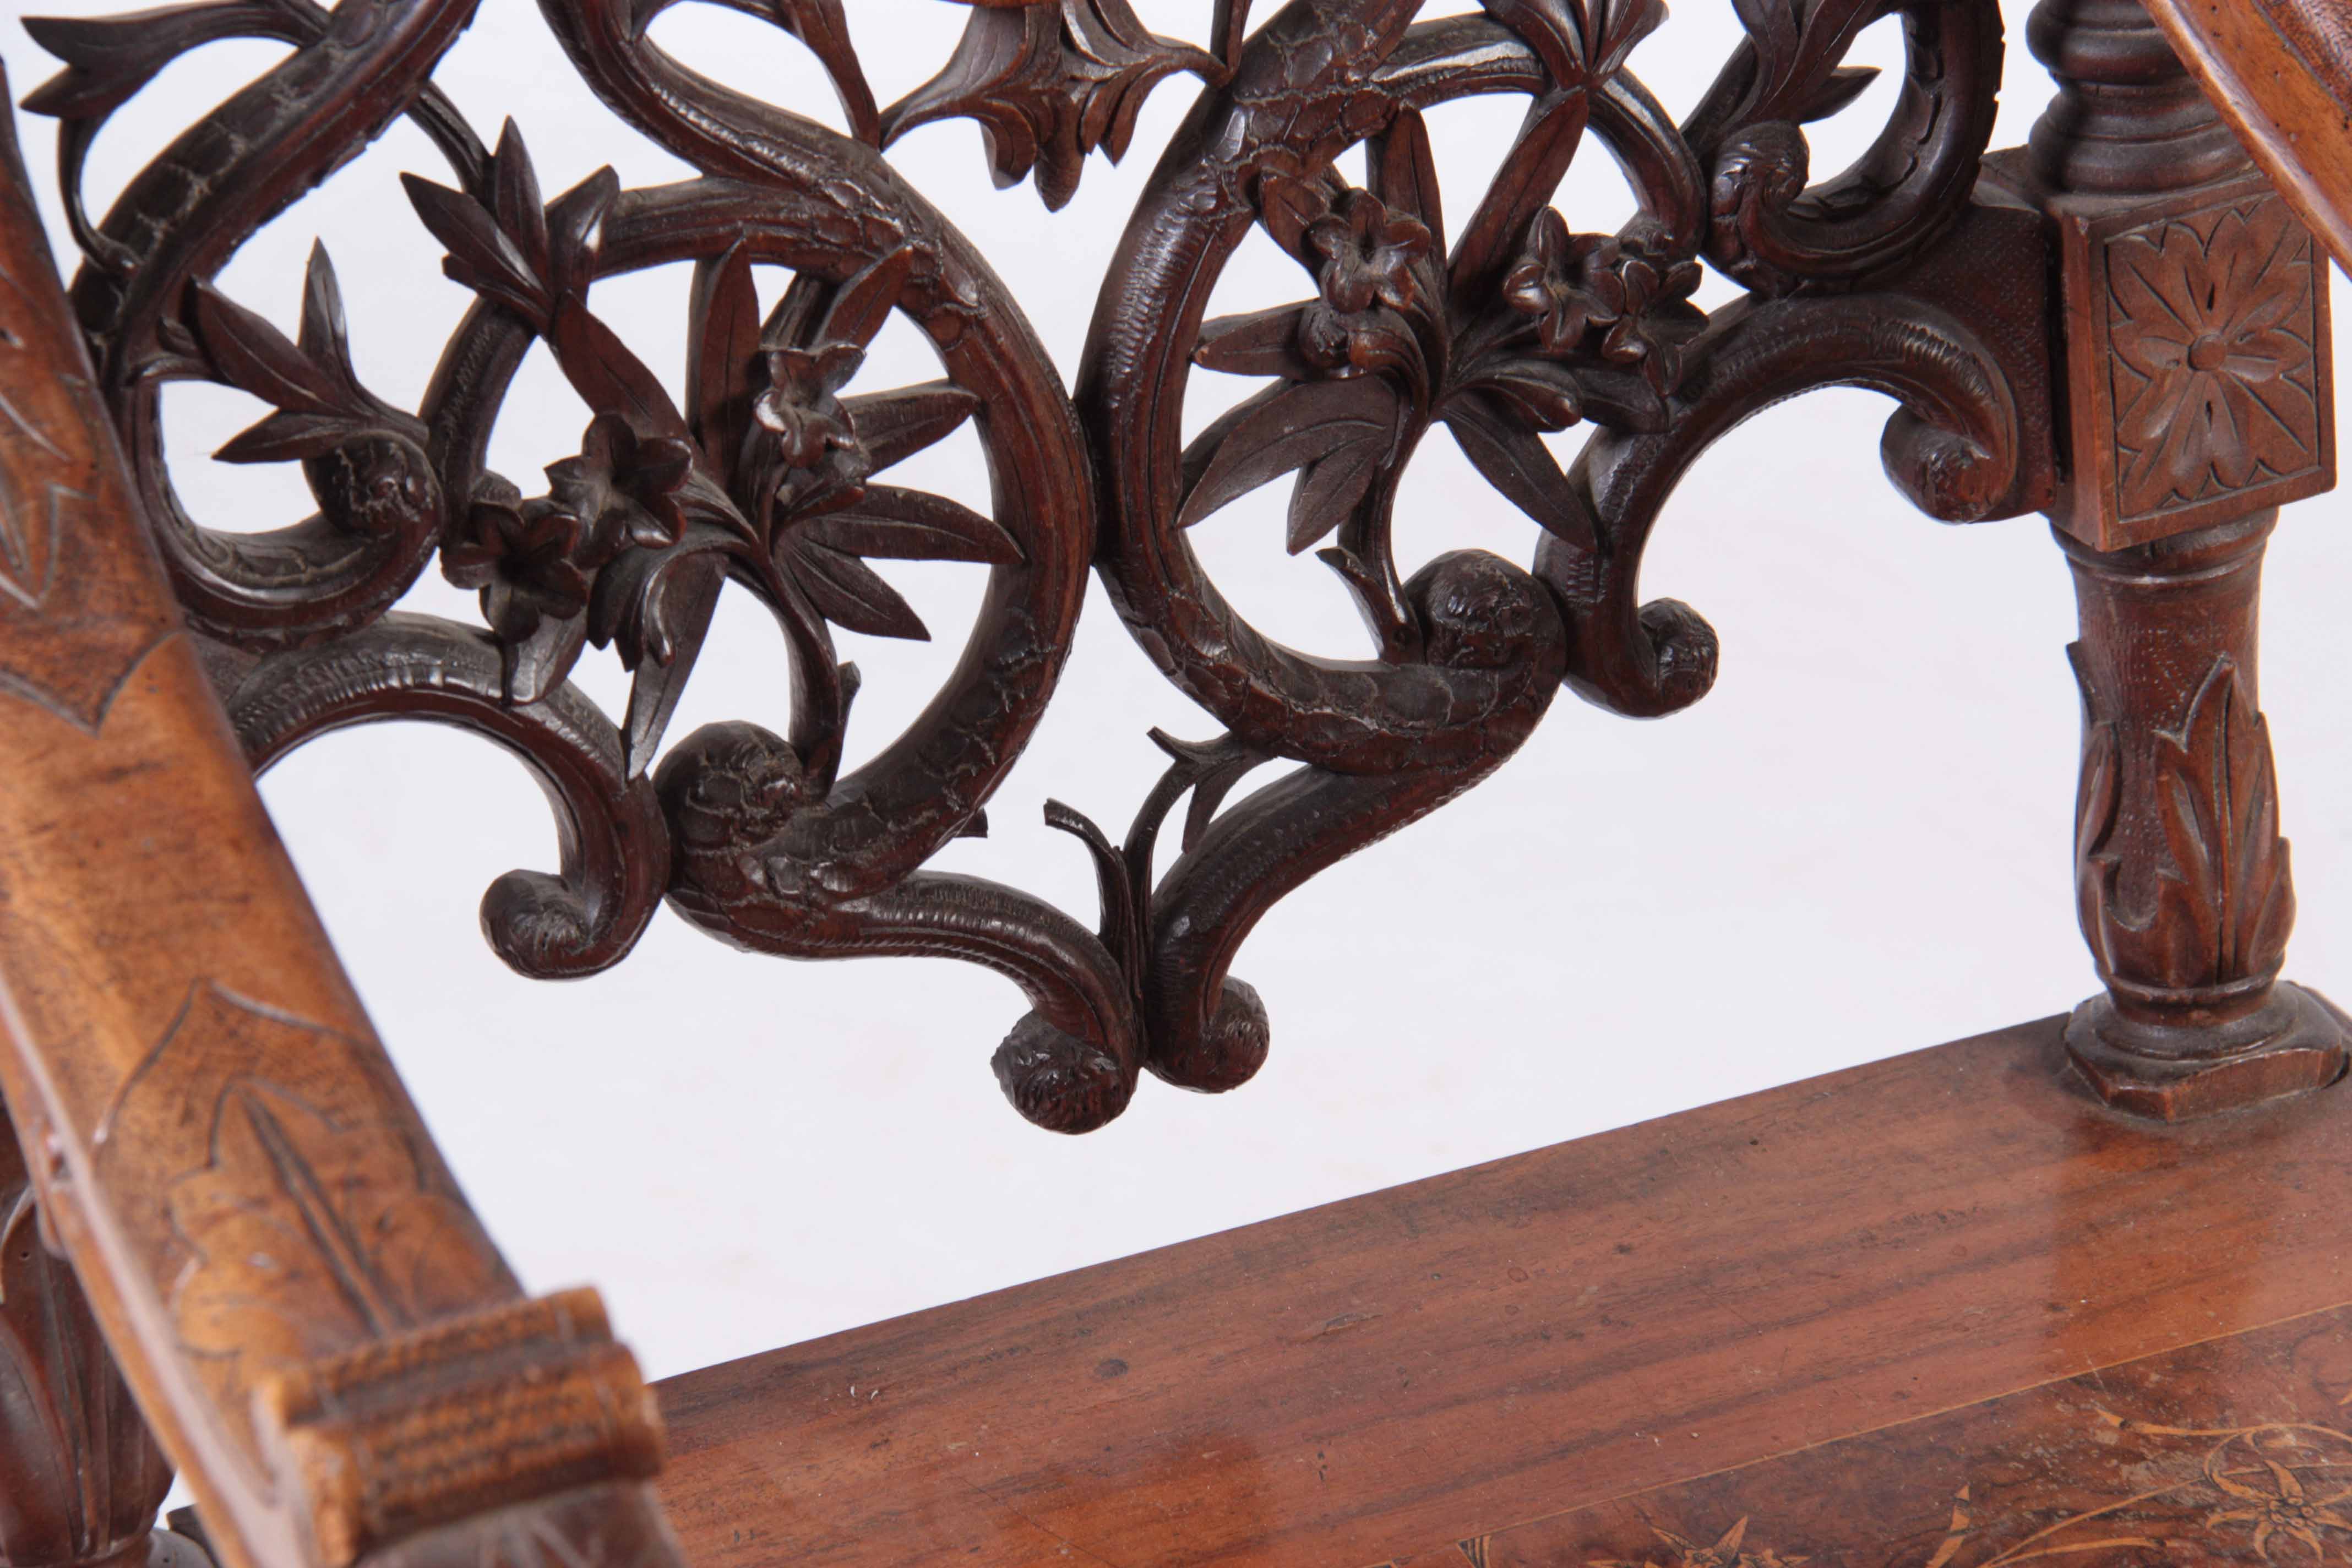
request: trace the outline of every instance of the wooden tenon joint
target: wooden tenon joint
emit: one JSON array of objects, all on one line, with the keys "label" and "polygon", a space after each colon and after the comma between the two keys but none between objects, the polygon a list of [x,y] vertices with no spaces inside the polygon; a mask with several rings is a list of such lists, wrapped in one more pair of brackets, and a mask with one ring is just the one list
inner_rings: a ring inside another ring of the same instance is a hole
[{"label": "wooden tenon joint", "polygon": [[2082,637],[2071,650],[2085,711],[2076,844],[2079,917],[2106,990],[2077,1009],[2066,1036],[2074,1065],[2098,1095],[2119,1109],[2170,1121],[2228,1110],[2331,1084],[2347,1068],[2347,1019],[2322,997],[2278,980],[2295,907],[2266,725],[2258,705],[2256,629],[2262,554],[2281,505],[2331,489],[2336,475],[2326,252],[2253,163],[2139,0],[2042,0],[2032,15],[2028,39],[2061,88],[2030,139],[2021,182],[2056,229],[2065,462],[2050,514],[2077,584]]}]

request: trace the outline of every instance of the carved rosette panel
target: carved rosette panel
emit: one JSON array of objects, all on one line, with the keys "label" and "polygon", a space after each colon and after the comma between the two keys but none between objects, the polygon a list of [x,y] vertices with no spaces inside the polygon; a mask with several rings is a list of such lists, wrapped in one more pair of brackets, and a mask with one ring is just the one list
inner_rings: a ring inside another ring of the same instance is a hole
[{"label": "carved rosette panel", "polygon": [[[1646,532],[1682,472],[1739,419],[1812,386],[1854,383],[1896,398],[1885,456],[1898,486],[1939,519],[2011,516],[2047,498],[2042,237],[2032,213],[1972,202],[2001,65],[1999,16],[1979,0],[1737,0],[1748,41],[1679,126],[1629,68],[1664,13],[1657,0],[1489,0],[1479,14],[1423,17],[1422,0],[1303,0],[1255,18],[1245,0],[1211,0],[1197,39],[1151,34],[1124,0],[995,0],[971,8],[946,68],[894,105],[876,101],[842,0],[773,0],[750,10],[801,39],[833,79],[843,132],[696,76],[648,39],[661,0],[541,0],[541,12],[584,83],[628,126],[698,171],[681,184],[627,190],[608,169],[550,198],[517,125],[482,136],[431,83],[471,0],[211,0],[157,16],[29,24],[68,68],[26,101],[60,121],[64,193],[86,260],[73,295],[167,565],[250,757],[261,767],[326,729],[387,717],[455,723],[505,745],[538,773],[558,812],[562,865],[501,877],[481,907],[493,947],[525,974],[579,975],[618,961],[661,903],[730,942],[779,955],[950,954],[1006,973],[1031,1003],[994,1058],[1004,1092],[1033,1121],[1075,1132],[1116,1116],[1146,1068],[1195,1089],[1244,1082],[1268,1048],[1265,1008],[1229,966],[1257,919],[1309,875],[1459,795],[1517,751],[1562,684],[1622,713],[1672,712],[1707,689],[1717,644],[1688,606],[1636,595]],[[1182,742],[1120,843],[1068,805],[1047,811],[1096,860],[1102,906],[1091,927],[1012,887],[925,869],[943,844],[973,831],[1051,698],[1092,566],[1145,649],[1223,731]],[[404,113],[444,154],[446,175],[409,177],[412,205],[476,300],[419,407],[389,405],[351,358],[331,254],[315,252],[291,335],[212,281],[249,236]],[[1191,77],[1201,97],[1152,175],[1105,287],[1075,399],[986,262],[890,165],[885,151],[914,126],[961,117],[982,128],[993,177],[1066,203],[1091,154],[1124,155],[1149,93]],[[1288,484],[1287,541],[1343,577],[1370,628],[1355,658],[1303,655],[1261,635],[1218,593],[1185,535],[1251,490]],[[834,634],[929,635],[874,562],[966,562],[989,583],[961,660],[914,726],[860,769],[841,766],[858,681]],[[192,378],[247,390],[273,410],[219,456],[301,465],[317,512],[259,534],[206,531],[177,501],[157,431],[159,389]],[[294,52],[167,147],[99,221],[81,206],[83,158],[108,117],[183,53],[234,35],[278,37]],[[1400,475],[1439,425],[1536,531],[1531,563],[1455,551],[1412,570],[1391,543]],[[664,744],[721,594],[757,599],[782,634],[793,710],[785,732],[725,722]],[[518,367],[541,344],[593,413],[576,454],[533,480],[489,471],[483,458]],[[676,400],[597,306],[603,279],[681,260],[694,267],[685,398]],[[1815,182],[1802,127],[1851,105],[1874,75],[1842,63],[1861,31],[1889,16],[1906,26],[1906,81],[1878,140],[1850,170]],[[1441,193],[1424,112],[1456,98],[1499,93],[1528,104],[1522,133],[1483,192]],[[1209,296],[1250,231],[1268,234],[1304,275],[1297,304],[1213,318]],[[1624,168],[1639,211],[1613,234],[1579,226],[1552,196],[1591,131]],[[893,480],[895,465],[968,426],[985,451],[994,499],[984,511]],[[894,312],[935,347],[940,376],[908,387],[867,384],[865,352]],[[1188,444],[1178,421],[1195,366],[1258,379],[1260,386]],[[460,626],[393,607],[432,563],[480,597],[481,625]],[[605,716],[567,678],[589,647],[614,651],[633,676],[626,712]],[[1690,302],[1710,264],[1749,292],[1712,316]],[[1582,424],[1593,439],[1565,465],[1549,438]],[[1160,866],[1161,829],[1182,805],[1181,842]],[[763,309],[754,268],[793,279]],[[1291,771],[1244,795],[1247,776],[1278,760]],[[1360,186],[1336,170],[1361,144]]]},{"label": "carved rosette panel", "polygon": [[2091,393],[2074,412],[2076,466],[2072,491],[2059,515],[2063,525],[2102,549],[2124,548],[2305,498],[2333,488],[2335,461],[2326,257],[2286,204],[2263,184],[2242,182],[2218,198],[2210,194],[2065,224],[2072,302],[2083,329],[2072,352],[2084,371],[2074,383]]}]

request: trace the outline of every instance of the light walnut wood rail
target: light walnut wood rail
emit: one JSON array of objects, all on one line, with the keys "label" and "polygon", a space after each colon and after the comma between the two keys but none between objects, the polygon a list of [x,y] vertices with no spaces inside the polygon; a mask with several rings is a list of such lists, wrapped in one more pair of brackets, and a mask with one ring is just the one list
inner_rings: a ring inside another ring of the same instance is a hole
[{"label": "light walnut wood rail", "polygon": [[2344,264],[2352,264],[2352,5],[2344,0],[2145,0],[2179,53],[2303,218]]},{"label": "light walnut wood rail", "polygon": [[[658,1465],[658,1425],[635,1369],[586,1293],[530,1303],[459,1194],[371,1027],[265,812],[147,539],[4,115],[0,114],[0,753],[8,759],[0,807],[0,1079],[47,1232],[69,1258],[140,1405],[195,1490],[226,1568],[476,1561],[491,1531],[524,1543],[516,1563],[567,1549],[616,1566],[678,1560],[644,1481]],[[44,1371],[0,1362],[19,1383]]]}]

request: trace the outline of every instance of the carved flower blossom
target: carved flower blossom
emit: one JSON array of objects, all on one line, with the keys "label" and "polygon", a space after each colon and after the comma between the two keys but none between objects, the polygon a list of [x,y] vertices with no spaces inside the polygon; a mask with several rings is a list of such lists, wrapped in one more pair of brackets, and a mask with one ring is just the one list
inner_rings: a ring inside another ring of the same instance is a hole
[{"label": "carved flower blossom", "polygon": [[544,618],[567,619],[586,608],[593,573],[603,562],[586,557],[582,548],[590,532],[579,514],[549,497],[524,501],[512,483],[495,477],[486,481],[468,511],[462,532],[448,542],[442,553],[444,574],[454,584],[481,590],[483,613],[491,626],[511,643],[529,638]]},{"label": "carved flower blossom", "polygon": [[2312,285],[2308,241],[2273,206],[2249,217],[2234,209],[2222,216],[2207,240],[2187,223],[2168,224],[2159,237],[2137,236],[2115,247],[2110,265],[2115,352],[2141,382],[2134,391],[2119,384],[2116,438],[2126,458],[2120,487],[2127,510],[2142,513],[2204,493],[2210,478],[2226,490],[2243,488],[2264,468],[2280,474],[2309,468],[2315,426],[2312,394],[2290,378],[2311,362],[2312,346],[2296,333]]},{"label": "carved flower blossom", "polygon": [[812,347],[771,348],[766,353],[769,384],[754,400],[753,412],[758,425],[773,437],[775,465],[787,472],[774,482],[774,500],[785,511],[803,510],[823,497],[841,503],[856,499],[867,467],[853,418],[836,395],[863,363],[864,350],[853,342],[829,342]]},{"label": "carved flower blossom", "polygon": [[2206,1521],[2208,1529],[2225,1524],[2251,1524],[2253,1553],[2267,1561],[2272,1538],[2284,1535],[2306,1546],[2315,1561],[2330,1554],[2322,1531],[2335,1531],[2352,1536],[2352,1521],[2335,1510],[2336,1505],[2352,1500],[2352,1487],[2315,1498],[2291,1468],[2265,1457],[2260,1460],[2267,1471],[2266,1485],[2250,1485],[2234,1478],[2221,1466],[2221,1453],[2230,1447],[2227,1444],[2206,1463],[2210,1482],[2241,1506],[2216,1510]]},{"label": "carved flower blossom", "polygon": [[1619,247],[1614,238],[1597,235],[1572,236],[1558,210],[1547,206],[1531,226],[1526,249],[1502,282],[1503,300],[1511,309],[1536,321],[1538,342],[1546,354],[1563,354],[1580,345],[1589,326],[1607,326],[1618,321],[1624,309],[1624,287],[1612,269]]},{"label": "carved flower blossom", "polygon": [[1323,258],[1319,281],[1324,300],[1338,311],[1353,315],[1370,310],[1376,300],[1399,310],[1408,309],[1417,297],[1412,268],[1432,247],[1433,238],[1427,226],[1409,215],[1392,213],[1380,198],[1362,189],[1347,190],[1329,214],[1310,223],[1304,235],[1309,247]]},{"label": "carved flower blossom", "polygon": [[694,449],[688,441],[670,437],[640,437],[617,414],[599,414],[586,429],[580,456],[561,460],[547,468],[553,500],[583,522],[592,536],[586,549],[599,565],[629,545],[658,548],[676,542],[687,521],[685,492],[692,473]]},{"label": "carved flower blossom", "polygon": [[1705,316],[1687,301],[1702,279],[1695,260],[1673,260],[1658,253],[1652,235],[1639,227],[1624,236],[1572,235],[1556,209],[1545,208],[1530,228],[1527,248],[1502,281],[1502,296],[1508,308],[1534,320],[1543,353],[1559,357],[1579,348],[1589,329],[1601,329],[1601,358],[1638,373],[1661,396],[1674,391],[1685,377],[1686,346],[1705,326]]},{"label": "carved flower blossom", "polygon": [[1413,268],[1435,248],[1429,227],[1410,215],[1394,212],[1369,190],[1350,189],[1325,213],[1307,225],[1302,237],[1307,251],[1321,258],[1318,278],[1320,298],[1309,304],[1300,320],[1299,345],[1307,361],[1342,376],[1405,363],[1416,354],[1411,328],[1400,315],[1422,301],[1422,290]]}]

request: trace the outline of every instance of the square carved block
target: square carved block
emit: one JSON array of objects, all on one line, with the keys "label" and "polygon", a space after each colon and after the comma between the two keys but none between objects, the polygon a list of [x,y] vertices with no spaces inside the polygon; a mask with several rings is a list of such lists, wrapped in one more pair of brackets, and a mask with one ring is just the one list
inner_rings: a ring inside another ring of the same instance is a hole
[{"label": "square carved block", "polygon": [[2061,210],[2072,464],[2053,514],[2062,527],[2102,551],[2140,544],[2328,490],[2336,482],[2326,259],[2309,234],[2265,181],[2256,178],[2125,210]]}]

